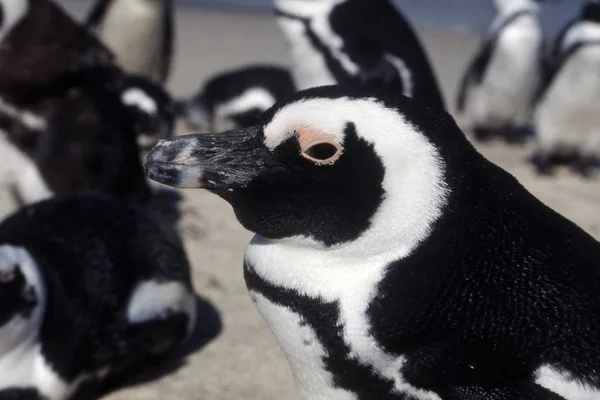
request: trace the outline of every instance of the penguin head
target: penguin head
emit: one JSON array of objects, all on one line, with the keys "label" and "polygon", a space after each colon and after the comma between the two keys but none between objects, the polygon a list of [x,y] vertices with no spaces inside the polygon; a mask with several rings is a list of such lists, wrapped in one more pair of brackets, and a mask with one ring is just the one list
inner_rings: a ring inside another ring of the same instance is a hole
[{"label": "penguin head", "polygon": [[0,249],[0,355],[11,348],[29,335],[36,333],[31,331],[35,326],[39,326],[45,304],[45,289],[38,266],[29,252],[24,248],[6,244],[1,244]]},{"label": "penguin head", "polygon": [[176,187],[205,188],[221,196],[232,205],[238,219],[244,227],[268,239],[294,241],[321,247],[343,246],[354,242],[365,252],[385,251],[401,242],[408,245],[423,239],[444,208],[452,185],[449,173],[475,152],[451,118],[445,113],[426,108],[401,95],[382,92],[376,88],[327,86],[299,92],[289,101],[275,105],[263,115],[263,122],[257,126],[216,134],[196,134],[161,141],[150,153],[145,163],[146,172],[151,179]]},{"label": "penguin head", "polygon": [[162,87],[149,79],[142,76],[134,75],[125,75],[124,82],[121,92],[121,100],[131,115],[140,148],[145,149],[149,149],[160,139],[168,138],[172,136],[173,129],[176,112],[176,104],[167,91]]},{"label": "penguin head", "polygon": [[580,18],[585,21],[593,22],[596,23],[600,23],[600,1],[596,0],[590,0],[585,3],[582,9]]}]

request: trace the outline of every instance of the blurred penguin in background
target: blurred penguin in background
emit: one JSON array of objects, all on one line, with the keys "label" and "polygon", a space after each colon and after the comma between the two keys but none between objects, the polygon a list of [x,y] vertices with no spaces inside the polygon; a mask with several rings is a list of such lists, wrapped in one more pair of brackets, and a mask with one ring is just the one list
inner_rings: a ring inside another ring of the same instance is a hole
[{"label": "blurred penguin in background", "polygon": [[178,111],[185,121],[189,129],[200,131],[218,132],[241,127],[248,127],[259,124],[261,114],[278,101],[280,101],[296,92],[292,76],[287,69],[274,65],[260,65],[252,65],[220,73],[207,79],[196,93],[189,98],[179,103]]},{"label": "blurred penguin in background", "polygon": [[554,62],[559,60],[562,53],[587,30],[591,29],[593,30],[597,21],[600,21],[600,0],[587,0],[577,16],[568,22],[558,33],[551,48],[546,61]]},{"label": "blurred penguin in background", "polygon": [[89,32],[70,18],[59,6],[49,0],[0,0],[0,13],[5,17],[0,23],[0,161],[0,185],[11,189],[18,204],[29,204],[55,195],[61,196],[84,192],[109,194],[138,203],[145,203],[152,195],[143,173],[136,139],[135,122],[131,104],[124,104],[122,97],[126,80],[121,70],[115,66],[110,52]]},{"label": "blurred penguin in background", "polygon": [[540,86],[536,102],[534,121],[536,136],[536,149],[532,160],[539,174],[551,174],[554,165],[566,163],[571,165],[577,173],[588,176],[597,164],[600,156],[600,3],[596,1],[589,1],[584,5],[579,17],[567,25],[559,34],[546,66],[544,81]]},{"label": "blurred penguin in background", "polygon": [[496,136],[502,137],[509,142],[518,142],[523,140],[522,127],[529,119],[530,105],[539,81],[543,43],[543,33],[539,21],[539,7],[534,0],[493,0],[498,13],[464,75],[459,90],[456,107],[463,119],[464,129],[472,131],[476,140],[486,140]]},{"label": "blurred penguin in background", "polygon": [[445,108],[444,100],[433,69],[426,53],[411,25],[389,0],[274,0],[276,17],[291,49],[292,73],[298,90],[333,84],[357,84],[371,86],[382,86],[439,109]]},{"label": "blurred penguin in background", "polygon": [[94,32],[115,55],[120,66],[127,72],[145,76],[163,84],[168,79],[171,63],[174,38],[173,26],[174,22],[173,0],[98,0],[85,21],[85,25]]}]

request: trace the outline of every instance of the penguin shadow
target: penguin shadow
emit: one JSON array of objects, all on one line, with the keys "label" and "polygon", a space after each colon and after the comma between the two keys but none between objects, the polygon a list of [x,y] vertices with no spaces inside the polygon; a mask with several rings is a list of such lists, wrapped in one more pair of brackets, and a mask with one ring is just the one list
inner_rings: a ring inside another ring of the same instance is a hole
[{"label": "penguin shadow", "polygon": [[207,300],[196,294],[197,320],[193,331],[187,342],[180,348],[167,356],[153,358],[147,361],[144,368],[126,377],[119,377],[105,381],[100,386],[96,386],[96,395],[91,398],[89,389],[80,393],[80,397],[76,397],[77,400],[100,398],[120,389],[143,385],[151,382],[175,372],[187,364],[187,357],[201,349],[219,335],[222,330],[222,320],[219,311]]}]

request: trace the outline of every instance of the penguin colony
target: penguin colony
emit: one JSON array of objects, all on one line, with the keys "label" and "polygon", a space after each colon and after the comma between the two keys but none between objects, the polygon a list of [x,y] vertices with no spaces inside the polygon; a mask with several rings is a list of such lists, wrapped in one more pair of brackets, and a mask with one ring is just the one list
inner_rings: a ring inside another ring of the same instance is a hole
[{"label": "penguin colony", "polygon": [[[449,114],[426,50],[406,18],[387,0],[273,0],[274,13],[290,51],[291,69],[270,65],[251,65],[216,74],[189,98],[175,101],[162,85],[168,80],[174,43],[172,0],[98,0],[83,23],[78,23],[50,0],[0,0],[0,184],[11,190],[19,208],[0,224],[0,399],[62,400],[97,397],[107,382],[125,382],[142,367],[175,355],[195,329],[198,316],[189,262],[176,228],[157,215],[149,200],[154,192],[146,178],[178,188],[206,188],[231,204],[241,225],[255,234],[245,254],[243,270],[250,296],[284,351],[301,392],[306,399],[561,400],[600,399],[600,294],[599,243],[528,193],[513,177],[481,156]],[[589,1],[546,52],[539,22],[540,0],[493,0],[498,13],[462,80],[455,109],[477,141],[499,136],[510,142],[522,142],[524,127],[531,122],[536,134],[533,162],[539,173],[550,173],[557,162],[571,162],[578,172],[589,176],[597,161],[598,92],[600,4]],[[172,138],[175,121],[180,116],[190,128],[214,132]],[[140,152],[151,149],[142,168]],[[567,94],[575,89],[582,95],[575,100]]]}]

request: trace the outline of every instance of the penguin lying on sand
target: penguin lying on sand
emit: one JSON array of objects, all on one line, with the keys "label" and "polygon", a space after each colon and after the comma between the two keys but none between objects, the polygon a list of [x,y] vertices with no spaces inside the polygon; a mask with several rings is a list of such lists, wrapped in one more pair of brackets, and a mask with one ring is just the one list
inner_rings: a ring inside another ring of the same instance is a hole
[{"label": "penguin lying on sand", "polygon": [[144,202],[151,194],[144,177],[136,141],[136,127],[150,127],[148,121],[162,120],[162,113],[151,117],[139,111],[140,103],[147,108],[163,103],[137,78],[126,75],[115,66],[111,54],[84,28],[75,22],[60,8],[48,0],[0,0],[0,10],[5,16],[0,29],[0,151],[4,157],[15,160],[15,164],[0,163],[0,185],[12,186],[20,203],[31,203],[48,197],[53,194],[64,195],[85,191],[113,194],[133,201]]},{"label": "penguin lying on sand", "polygon": [[543,45],[543,34],[538,15],[539,8],[534,0],[494,0],[498,12],[481,46],[462,79],[457,102],[457,111],[463,115],[467,128],[473,132],[476,139],[481,140],[489,139],[493,136],[501,136],[512,142],[523,140],[522,127],[528,121],[530,106],[539,80]]},{"label": "penguin lying on sand", "polygon": [[153,359],[170,354],[182,344],[195,326],[196,305],[187,258],[178,237],[141,210],[116,199],[81,196],[62,199],[53,199],[25,207],[0,223],[0,398],[57,400],[71,398],[82,384],[125,377],[142,369]]},{"label": "penguin lying on sand", "polygon": [[258,123],[260,115],[275,103],[294,93],[295,89],[294,83],[290,73],[287,69],[269,65],[254,65],[225,72],[210,78],[196,94],[179,105],[180,111],[190,129],[208,131],[212,132],[231,128],[252,126]]},{"label": "penguin lying on sand", "polygon": [[399,95],[366,88],[333,86],[307,90],[266,112],[260,125],[230,132],[184,136],[161,141],[150,153],[144,166],[150,178],[178,187],[205,188],[230,202],[241,225],[256,233],[246,252],[244,271],[251,297],[285,351],[298,385],[307,399],[548,400],[600,399],[600,243],[535,198],[512,176],[477,153],[449,115]]},{"label": "penguin lying on sand", "polygon": [[428,58],[411,26],[388,0],[274,0],[277,19],[290,47],[292,62],[292,71],[297,89],[301,89],[334,84],[363,84],[387,87],[438,108],[444,108],[444,100]]},{"label": "penguin lying on sand", "polygon": [[568,29],[564,29],[557,40],[556,49],[547,65],[545,80],[541,86],[536,101],[534,116],[534,123],[536,134],[536,149],[532,160],[539,173],[550,174],[554,165],[561,163],[570,163],[578,173],[587,176],[598,163],[600,155],[600,66],[600,2],[588,2],[583,8],[580,21],[568,24]]},{"label": "penguin lying on sand", "polygon": [[95,32],[105,45],[116,55],[119,65],[127,72],[144,76],[160,83],[164,83],[168,78],[171,66],[174,37],[174,29],[173,0],[97,0],[84,23],[86,27]]}]

